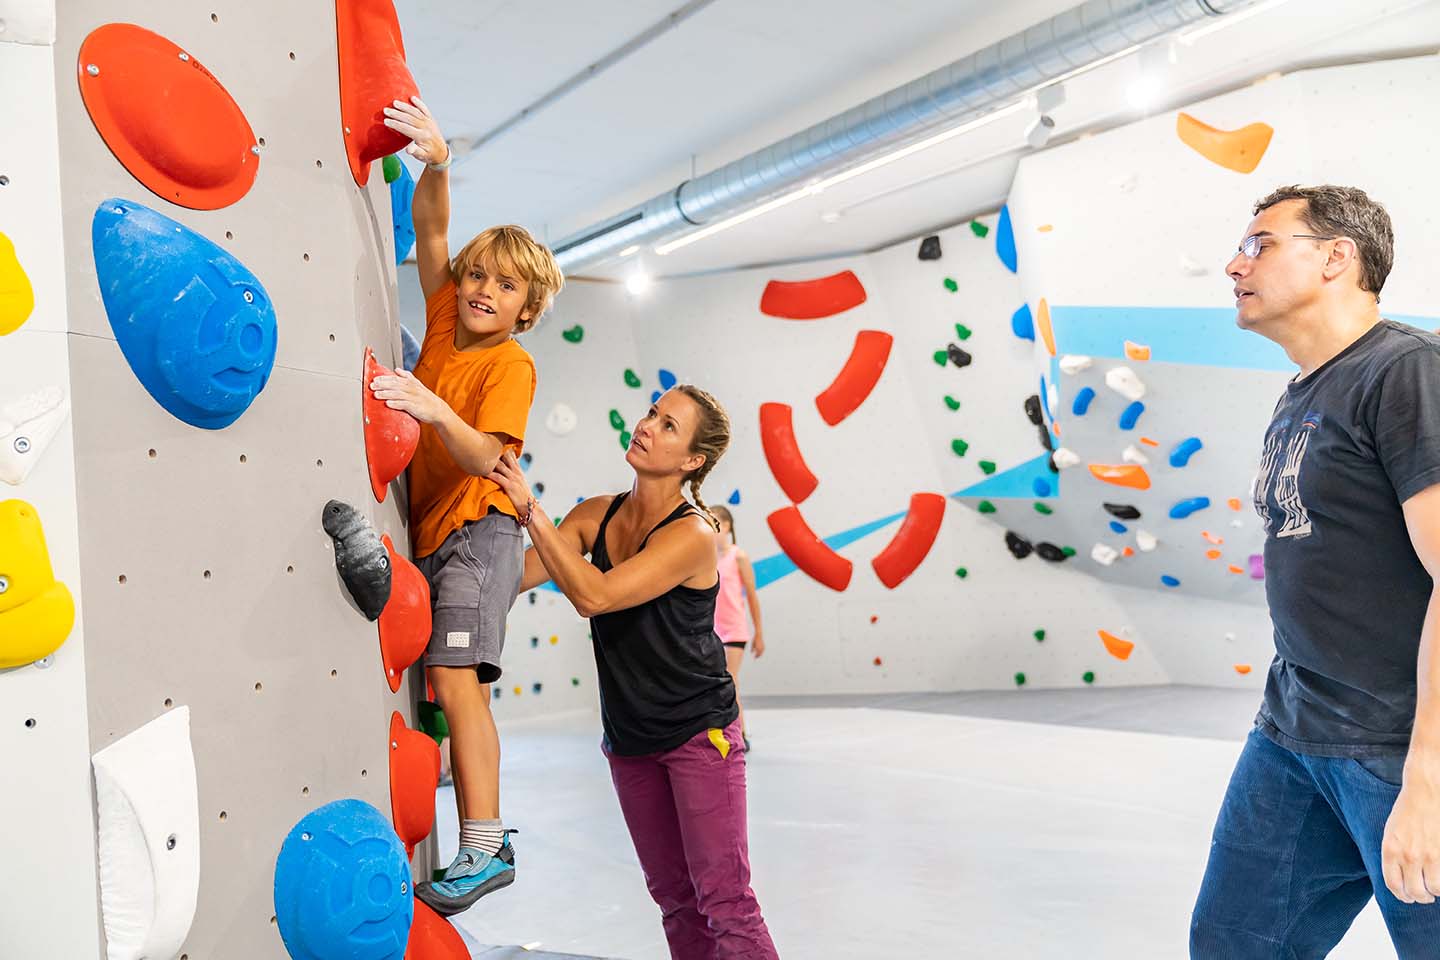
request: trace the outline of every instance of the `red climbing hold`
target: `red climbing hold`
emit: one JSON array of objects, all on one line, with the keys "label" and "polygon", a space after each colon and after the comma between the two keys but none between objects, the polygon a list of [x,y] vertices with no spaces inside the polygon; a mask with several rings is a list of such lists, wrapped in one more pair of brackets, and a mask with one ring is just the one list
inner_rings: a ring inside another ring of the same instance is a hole
[{"label": "red climbing hold", "polygon": [[818,582],[837,591],[844,591],[848,586],[853,570],[852,562],[836,553],[811,530],[797,507],[791,506],[771,513],[766,520],[778,544],[797,567]]},{"label": "red climbing hold", "polygon": [[760,430],[763,451],[771,471],[782,490],[793,503],[803,502],[818,487],[818,481],[806,464],[801,453],[794,433],[791,406],[779,403],[763,403],[760,408]]},{"label": "red climbing hold", "polygon": [[414,454],[420,435],[420,423],[408,413],[389,408],[384,401],[376,399],[369,385],[377,376],[392,375],[393,371],[379,364],[369,347],[365,349],[362,390],[362,407],[364,427],[364,443],[372,490],[377,502],[383,502],[390,482],[404,472]]},{"label": "red climbing hold", "polygon": [[356,184],[363,187],[367,182],[371,163],[405,148],[410,142],[408,138],[384,125],[383,109],[397,100],[407,102],[418,93],[418,88],[406,64],[404,48],[397,16],[391,0],[337,0],[336,13],[341,118],[348,161]]},{"label": "red climbing hold", "polygon": [[899,530],[887,546],[871,560],[871,564],[881,582],[889,589],[894,589],[918,568],[932,547],[939,532],[946,504],[944,495],[932,493],[917,493],[912,495],[909,510]]},{"label": "red climbing hold", "polygon": [[228,206],[247,194],[257,175],[259,160],[256,138],[243,112],[221,83],[198,60],[166,38],[132,23],[110,23],[94,29],[79,46],[78,75],[81,98],[100,136],[119,162],[148,189],[171,203],[192,209],[211,210]]},{"label": "red climbing hold", "polygon": [[830,276],[806,281],[792,282],[773,280],[768,283],[761,297],[760,311],[768,316],[796,320],[812,320],[839,314],[866,302],[867,294],[858,277],[852,271],[846,270]]},{"label": "red climbing hold", "polygon": [[827,389],[816,398],[816,406],[826,423],[833,426],[844,420],[866,400],[878,382],[885,368],[893,341],[892,335],[880,331],[864,330],[857,333],[852,350],[843,368]]},{"label": "red climbing hold", "polygon": [[413,855],[414,847],[430,835],[435,819],[435,793],[440,774],[440,755],[437,741],[420,731],[408,729],[400,712],[394,711],[391,718],[389,734],[389,777],[393,823],[397,834],[405,846],[407,855]]},{"label": "red climbing hold", "polygon": [[470,960],[471,954],[455,926],[417,898],[414,902],[414,915],[403,960]]},{"label": "red climbing hold", "polygon": [[377,619],[383,667],[391,692],[398,692],[404,670],[419,659],[429,642],[432,626],[430,589],[425,577],[415,565],[396,551],[388,533],[380,537],[388,552],[392,571],[391,596]]}]

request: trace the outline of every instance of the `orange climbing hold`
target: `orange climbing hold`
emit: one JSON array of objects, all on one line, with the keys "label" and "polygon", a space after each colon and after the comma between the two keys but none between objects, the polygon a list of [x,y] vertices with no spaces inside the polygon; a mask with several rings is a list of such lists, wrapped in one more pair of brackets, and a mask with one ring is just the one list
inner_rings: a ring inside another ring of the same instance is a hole
[{"label": "orange climbing hold", "polygon": [[383,110],[397,100],[408,102],[420,92],[406,64],[404,47],[396,12],[391,0],[336,0],[336,17],[341,117],[347,158],[355,183],[363,187],[367,184],[371,162],[402,150],[410,144],[409,138],[385,126]]},{"label": "orange climbing hold", "polygon": [[108,23],[93,30],[80,45],[78,64],[79,91],[90,117],[105,144],[124,167],[148,189],[169,202],[192,209],[215,210],[242,199],[254,183],[259,167],[258,143],[244,113],[224,87],[197,59],[164,37],[131,23]]},{"label": "orange climbing hold", "polygon": [[1234,669],[1237,674],[1246,675],[1252,671],[1252,668],[1250,664],[1235,664]]},{"label": "orange climbing hold", "polygon": [[1151,483],[1148,473],[1142,466],[1127,464],[1089,464],[1089,471],[1098,479],[1113,485],[1143,490],[1150,489]]},{"label": "orange climbing hold", "polygon": [[406,469],[414,455],[420,437],[420,423],[408,413],[389,408],[385,402],[375,398],[370,385],[377,376],[393,375],[393,371],[377,362],[369,346],[364,353],[362,393],[363,432],[366,457],[373,494],[377,502],[383,502],[390,483]]},{"label": "orange climbing hold", "polygon": [[1151,349],[1149,346],[1140,344],[1126,340],[1124,343],[1124,352],[1127,359],[1134,361],[1149,361],[1151,358]]},{"label": "orange climbing hold", "polygon": [[1134,548],[1126,545],[1121,552],[1123,557],[1128,558],[1134,556],[1135,552]]},{"label": "orange climbing hold", "polygon": [[1206,531],[1202,531],[1202,537],[1208,542],[1215,545],[1223,545],[1224,541],[1223,537],[1218,536]]},{"label": "orange climbing hold", "polygon": [[1242,508],[1242,501],[1238,498],[1229,498],[1227,501],[1228,506],[1234,511],[1240,511]]},{"label": "orange climbing hold", "polygon": [[1233,574],[1239,574],[1244,573],[1243,568],[1233,564],[1228,566],[1228,571]]},{"label": "orange climbing hold", "polygon": [[1036,327],[1040,333],[1044,344],[1050,356],[1057,356],[1056,343],[1048,303],[1045,299],[1041,297],[1036,314]]},{"label": "orange climbing hold", "polygon": [[429,584],[416,565],[396,551],[389,534],[383,534],[381,540],[388,553],[392,572],[391,594],[378,619],[378,630],[384,671],[391,691],[397,693],[405,669],[417,661],[427,647],[432,627],[432,616]]},{"label": "orange climbing hold", "polygon": [[1151,438],[1142,436],[1139,441],[1146,446],[1157,447],[1159,446],[1159,442]]},{"label": "orange climbing hold", "polygon": [[1037,227],[1037,231],[1043,233],[1047,233],[1052,232],[1054,228],[1052,224],[1042,224]]},{"label": "orange climbing hold", "polygon": [[470,960],[471,954],[455,926],[417,898],[414,902],[414,914],[403,960]]},{"label": "orange climbing hold", "polygon": [[1205,555],[1207,559],[1214,560],[1219,559],[1222,555],[1221,551],[1216,549],[1207,550]]},{"label": "orange climbing hold", "polygon": [[1128,660],[1134,648],[1134,643],[1116,636],[1104,630],[1098,630],[1097,632],[1108,653],[1120,660]]},{"label": "orange climbing hold", "polygon": [[440,751],[435,740],[421,731],[409,729],[400,713],[396,710],[391,717],[389,736],[389,779],[392,809],[392,820],[397,834],[405,846],[407,855],[413,855],[414,847],[430,835],[435,819],[435,793],[440,774]]},{"label": "orange climbing hold", "polygon": [[1253,123],[1235,130],[1222,130],[1208,125],[1181,111],[1177,116],[1176,131],[1181,141],[1212,162],[1231,170],[1244,174],[1253,172],[1263,157],[1274,134],[1273,128],[1264,123]]}]

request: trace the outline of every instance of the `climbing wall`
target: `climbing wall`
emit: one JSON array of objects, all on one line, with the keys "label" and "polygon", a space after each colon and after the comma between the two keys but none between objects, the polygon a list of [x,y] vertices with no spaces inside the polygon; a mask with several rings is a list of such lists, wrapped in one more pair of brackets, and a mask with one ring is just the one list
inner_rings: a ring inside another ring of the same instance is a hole
[{"label": "climbing wall", "polygon": [[[62,394],[71,410],[27,477],[0,490],[38,512],[57,578],[75,599],[75,625],[52,656],[0,671],[4,753],[21,788],[4,790],[6,896],[0,923],[5,958],[113,956],[277,958],[369,944],[367,956],[401,958],[412,925],[434,920],[414,905],[412,877],[429,878],[437,753],[433,740],[405,728],[424,690],[412,663],[429,635],[429,593],[408,557],[403,469],[419,429],[409,417],[361,403],[367,350],[385,367],[401,362],[394,260],[409,239],[391,216],[400,167],[379,161],[400,146],[375,119],[381,103],[414,93],[389,0],[305,6],[80,1],[47,14],[0,15],[0,77],[7,92],[5,145],[0,154],[0,346],[0,434],[9,445],[13,426],[38,438],[50,398]],[[33,516],[0,506],[0,657],[11,643],[4,584],[35,582]],[[321,514],[333,499],[357,508],[343,541],[331,540]],[[16,291],[21,268],[34,295],[30,310]],[[66,896],[35,878],[65,876]],[[48,389],[24,406],[6,403]]]}]

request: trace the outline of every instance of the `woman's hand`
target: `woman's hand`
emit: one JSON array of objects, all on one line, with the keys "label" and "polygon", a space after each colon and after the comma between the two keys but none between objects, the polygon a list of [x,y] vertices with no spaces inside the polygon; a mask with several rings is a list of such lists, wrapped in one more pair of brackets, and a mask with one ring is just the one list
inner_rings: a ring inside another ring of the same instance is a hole
[{"label": "woman's hand", "polygon": [[530,509],[532,495],[519,464],[513,452],[507,449],[497,463],[495,469],[487,478],[495,482],[512,502],[518,515],[522,518],[526,517]]},{"label": "woman's hand", "polygon": [[754,657],[758,658],[762,656],[765,650],[765,646],[762,633],[757,630],[752,640],[752,652]]},{"label": "woman's hand", "polygon": [[407,412],[421,423],[434,424],[451,411],[448,405],[420,382],[411,372],[401,369],[394,373],[375,377],[369,385],[376,399],[384,401],[389,408]]},{"label": "woman's hand", "polygon": [[405,149],[411,156],[425,163],[442,163],[449,155],[449,147],[443,137],[436,121],[423,101],[417,96],[411,98],[411,104],[396,99],[391,106],[384,108],[386,126],[410,138],[413,142]]}]

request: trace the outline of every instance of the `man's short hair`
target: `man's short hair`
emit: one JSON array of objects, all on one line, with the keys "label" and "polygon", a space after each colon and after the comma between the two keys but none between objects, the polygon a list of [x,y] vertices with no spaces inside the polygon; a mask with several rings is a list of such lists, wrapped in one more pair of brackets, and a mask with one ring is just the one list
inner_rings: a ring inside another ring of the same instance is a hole
[{"label": "man's short hair", "polygon": [[1358,188],[1325,184],[1314,186],[1289,185],[1280,187],[1256,203],[1254,214],[1287,200],[1303,200],[1304,205],[1299,215],[1306,228],[1319,235],[1350,238],[1357,244],[1360,267],[1359,288],[1375,294],[1377,300],[1394,262],[1394,240],[1391,220],[1384,207]]}]

